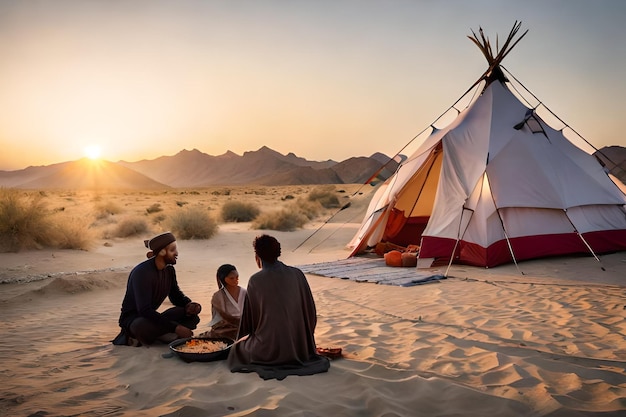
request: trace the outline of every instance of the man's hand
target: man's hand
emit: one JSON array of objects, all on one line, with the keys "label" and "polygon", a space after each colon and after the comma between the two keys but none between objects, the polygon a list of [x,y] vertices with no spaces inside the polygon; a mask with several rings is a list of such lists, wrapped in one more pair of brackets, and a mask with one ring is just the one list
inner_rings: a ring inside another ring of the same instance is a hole
[{"label": "man's hand", "polygon": [[185,309],[186,313],[187,316],[198,315],[201,311],[202,308],[200,304],[195,302],[191,302],[186,305]]},{"label": "man's hand", "polygon": [[193,336],[193,331],[188,328],[184,326],[180,325],[176,325],[175,332],[179,338],[188,338]]}]

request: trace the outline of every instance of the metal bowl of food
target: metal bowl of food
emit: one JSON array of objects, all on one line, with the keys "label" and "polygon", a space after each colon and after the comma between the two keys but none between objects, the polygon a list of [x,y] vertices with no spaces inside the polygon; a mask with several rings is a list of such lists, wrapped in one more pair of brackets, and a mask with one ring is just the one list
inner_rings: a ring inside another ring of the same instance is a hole
[{"label": "metal bowl of food", "polygon": [[222,360],[226,359],[234,340],[226,338],[206,338],[192,337],[190,338],[180,339],[176,340],[169,345],[170,350],[185,362],[206,362]]}]

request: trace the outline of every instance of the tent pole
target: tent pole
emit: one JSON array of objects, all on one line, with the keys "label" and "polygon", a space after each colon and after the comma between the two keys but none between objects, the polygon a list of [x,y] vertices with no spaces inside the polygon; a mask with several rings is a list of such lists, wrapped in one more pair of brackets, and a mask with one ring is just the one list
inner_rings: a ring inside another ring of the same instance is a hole
[{"label": "tent pole", "polygon": [[500,215],[499,210],[500,209],[496,208],[496,211],[500,220],[503,230],[507,244],[508,248],[514,263],[518,271],[521,275],[524,275],[523,271],[520,269],[513,251],[511,243],[505,228],[504,225],[503,221]]},{"label": "tent pole", "polygon": [[600,263],[601,270],[606,271],[606,270],[601,261],[595,253],[584,237],[582,235],[569,217],[567,213],[567,209],[563,209],[564,212],[566,217],[570,223],[577,235],[581,240],[595,259],[597,261]]},{"label": "tent pole", "polygon": [[[502,228],[510,255],[511,255],[513,263],[515,264],[516,268],[521,275],[524,275],[523,271],[520,269],[513,250],[503,219],[500,213],[500,210],[496,203],[495,199],[491,190],[491,186],[489,186],[489,193],[491,197]],[[489,177],[485,169],[485,177],[489,183]]]},{"label": "tent pole", "polygon": [[445,277],[447,277],[453,261],[456,250],[461,239],[464,235],[471,220],[471,216],[468,221],[465,229],[462,234],[460,230],[463,220],[463,214],[466,211],[470,211],[473,216],[474,210],[467,208],[464,203],[462,210],[462,214],[461,218],[459,222],[459,227],[457,233],[457,237],[447,268],[444,274]]},{"label": "tent pole", "polygon": [[460,238],[457,238],[449,262],[445,272],[444,275],[447,279],[448,275],[448,274],[452,264],[454,256],[454,254],[456,251]]}]

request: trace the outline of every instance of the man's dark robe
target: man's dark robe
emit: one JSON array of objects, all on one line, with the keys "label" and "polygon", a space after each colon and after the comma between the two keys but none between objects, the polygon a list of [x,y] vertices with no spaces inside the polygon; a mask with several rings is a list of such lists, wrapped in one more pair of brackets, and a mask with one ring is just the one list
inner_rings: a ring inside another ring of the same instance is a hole
[{"label": "man's dark robe", "polygon": [[232,347],[228,359],[228,364],[232,372],[256,372],[264,379],[276,378],[280,380],[289,375],[308,375],[328,371],[330,364],[327,358],[317,355],[314,334],[317,319],[314,300],[306,278],[300,270],[278,261],[272,264],[263,264],[262,270],[253,275],[249,281],[239,329],[238,337],[249,335],[248,339],[240,342]]},{"label": "man's dark robe", "polygon": [[[156,258],[152,257],[137,265],[131,272],[128,279],[126,293],[122,302],[121,313],[119,319],[120,332],[111,342],[116,345],[127,345],[130,337],[141,339],[131,331],[131,325],[137,325],[136,320],[143,320],[139,325],[145,339],[142,343],[150,344],[159,336],[169,332],[173,334],[177,325],[180,324],[194,330],[199,321],[199,317],[195,315],[190,316],[186,315],[185,306],[192,301],[181,290],[178,284],[174,265],[168,265],[162,270],[157,269]],[[162,313],[157,311],[167,297],[175,307],[170,308]]]}]

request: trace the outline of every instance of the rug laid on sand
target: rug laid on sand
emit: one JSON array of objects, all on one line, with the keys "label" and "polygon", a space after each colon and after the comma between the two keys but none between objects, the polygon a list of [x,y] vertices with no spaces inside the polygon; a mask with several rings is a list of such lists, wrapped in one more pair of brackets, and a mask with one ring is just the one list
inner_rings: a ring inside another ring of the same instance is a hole
[{"label": "rug laid on sand", "polygon": [[353,257],[351,258],[329,262],[302,265],[296,266],[305,273],[334,278],[348,279],[359,282],[370,282],[379,284],[403,286],[412,286],[435,282],[447,278],[443,275],[437,274],[432,274],[418,269],[414,267],[391,267],[386,265],[383,258]]}]

